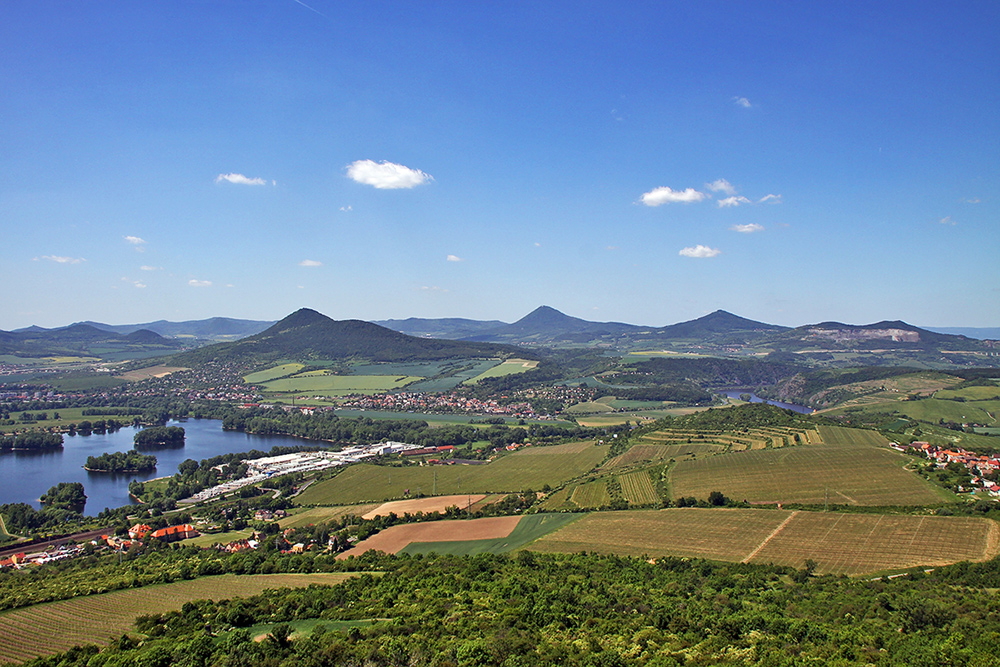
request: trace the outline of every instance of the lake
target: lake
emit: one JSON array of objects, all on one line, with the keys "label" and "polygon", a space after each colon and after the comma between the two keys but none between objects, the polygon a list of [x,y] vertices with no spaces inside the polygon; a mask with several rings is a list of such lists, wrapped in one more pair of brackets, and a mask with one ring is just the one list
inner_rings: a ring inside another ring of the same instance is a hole
[{"label": "lake", "polygon": [[114,433],[64,436],[64,446],[61,450],[33,452],[24,451],[0,452],[0,504],[23,502],[39,508],[38,498],[50,488],[60,482],[82,482],[88,497],[85,514],[95,515],[106,508],[131,504],[127,486],[132,479],[144,480],[176,474],[180,463],[187,459],[200,460],[223,454],[243,452],[255,449],[267,452],[274,446],[299,446],[312,443],[302,439],[285,436],[263,436],[223,430],[221,420],[188,420],[167,424],[184,427],[186,434],[185,447],[166,449],[142,449],[143,453],[156,455],[158,461],[156,469],[146,473],[113,474],[88,472],[82,468],[89,456],[97,456],[105,452],[123,452],[133,449],[133,438],[138,429],[127,427]]}]

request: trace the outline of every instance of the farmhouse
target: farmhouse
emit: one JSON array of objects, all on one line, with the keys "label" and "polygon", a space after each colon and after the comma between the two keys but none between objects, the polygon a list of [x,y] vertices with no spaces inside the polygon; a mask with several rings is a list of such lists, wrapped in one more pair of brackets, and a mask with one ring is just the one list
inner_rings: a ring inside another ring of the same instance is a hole
[{"label": "farmhouse", "polygon": [[152,531],[152,527],[146,524],[139,523],[131,527],[128,532],[130,538],[135,539],[143,539]]},{"label": "farmhouse", "polygon": [[149,534],[149,538],[156,538],[168,542],[176,541],[198,536],[200,534],[189,524],[182,524],[184,525],[173,526],[157,530]]}]

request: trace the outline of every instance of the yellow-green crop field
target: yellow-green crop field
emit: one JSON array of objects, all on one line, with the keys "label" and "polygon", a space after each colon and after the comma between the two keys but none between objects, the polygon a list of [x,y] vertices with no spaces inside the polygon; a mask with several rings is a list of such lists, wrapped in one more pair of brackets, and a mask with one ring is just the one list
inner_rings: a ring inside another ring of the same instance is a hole
[{"label": "yellow-green crop field", "polygon": [[319,574],[221,575],[168,584],[119,591],[30,606],[0,613],[0,662],[22,662],[36,657],[54,654],[85,643],[101,644],[132,629],[136,616],[180,610],[185,602],[203,599],[219,600],[258,595],[266,590],[287,587],[306,587],[313,584],[330,585],[339,583],[355,575],[340,573]]},{"label": "yellow-green crop field", "polygon": [[872,431],[824,426],[819,428],[822,443],[780,448],[738,452],[701,459],[679,461],[670,472],[668,483],[673,496],[706,498],[711,491],[720,491],[731,498],[756,503],[789,503],[871,505],[924,505],[944,502],[955,497],[902,467],[912,460],[888,448],[883,437]]},{"label": "yellow-green crop field", "polygon": [[296,498],[302,505],[347,505],[352,503],[381,501],[402,498],[408,489],[410,495],[447,495],[467,493],[494,493],[539,490],[546,484],[556,486],[592,470],[606,456],[607,448],[587,441],[549,447],[532,447],[504,456],[486,465],[423,466],[411,465],[400,467],[360,464],[350,466],[332,478],[313,484]]},{"label": "yellow-green crop field", "polygon": [[570,553],[582,551],[644,557],[674,556],[693,557],[732,562],[771,563],[801,568],[808,558],[816,561],[818,573],[857,575],[922,566],[934,566],[966,560],[982,561],[996,556],[1000,548],[1000,527],[988,518],[900,516],[747,509],[678,508],[674,509],[593,513],[530,544],[530,550]]}]

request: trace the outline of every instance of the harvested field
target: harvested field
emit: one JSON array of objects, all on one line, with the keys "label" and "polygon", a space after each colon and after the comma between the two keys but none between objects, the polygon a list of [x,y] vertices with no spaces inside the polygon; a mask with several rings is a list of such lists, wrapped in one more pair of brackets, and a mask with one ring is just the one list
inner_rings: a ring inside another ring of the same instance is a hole
[{"label": "harvested field", "polygon": [[583,551],[635,556],[673,555],[736,562],[772,563],[801,568],[807,558],[816,561],[818,573],[858,576],[881,571],[948,564],[964,560],[985,561],[1000,553],[1000,528],[995,521],[980,518],[850,514],[771,510],[682,508],[676,509],[593,513],[532,543],[531,550],[569,553]]},{"label": "harvested field", "polygon": [[590,471],[605,457],[608,448],[596,446],[591,442],[578,442],[549,447],[530,447],[502,457],[486,465],[420,466],[393,467],[362,464],[350,466],[334,477],[312,485],[296,498],[301,504],[342,505],[365,501],[384,501],[402,498],[408,493],[463,495],[470,493],[496,493],[540,489],[546,484],[554,487]]},{"label": "harvested field", "polygon": [[304,587],[314,584],[335,584],[356,575],[340,573],[313,574],[221,575],[168,584],[119,591],[36,605],[0,613],[0,662],[22,662],[36,657],[54,654],[85,643],[101,644],[130,630],[138,615],[180,610],[185,602],[202,599],[218,600],[256,595],[267,589],[287,587]]},{"label": "harvested field", "polygon": [[350,550],[338,555],[338,559],[343,559],[352,555],[357,556],[371,550],[395,554],[412,542],[438,542],[482,540],[508,537],[521,519],[518,515],[467,520],[422,522],[393,526],[363,541]]},{"label": "harvested field", "polygon": [[442,496],[387,502],[363,514],[362,519],[372,519],[379,516],[387,516],[392,513],[402,517],[405,513],[414,514],[418,512],[429,513],[444,513],[448,507],[456,506],[465,509],[485,498],[486,494],[461,495]]},{"label": "harvested field", "polygon": [[866,515],[805,512],[797,512],[786,525],[751,558],[751,562],[780,564],[801,568],[809,557],[821,564],[821,573],[857,575],[884,570],[923,566],[939,566],[964,560],[983,561],[996,555],[1000,546],[1000,529],[995,522],[979,518],[953,517]]},{"label": "harvested field", "polygon": [[662,510],[641,510],[593,513],[540,539],[531,546],[532,550],[570,553],[582,551],[635,556],[653,556],[670,555],[705,558],[726,561],[739,561],[756,548],[790,512],[773,510],[677,508]]}]

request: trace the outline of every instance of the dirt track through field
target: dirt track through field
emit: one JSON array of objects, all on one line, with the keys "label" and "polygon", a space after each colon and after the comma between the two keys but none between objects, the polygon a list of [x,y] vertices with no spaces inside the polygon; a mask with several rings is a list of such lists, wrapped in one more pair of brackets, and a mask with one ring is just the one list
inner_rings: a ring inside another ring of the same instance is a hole
[{"label": "dirt track through field", "polygon": [[509,536],[520,520],[519,515],[455,521],[437,521],[405,524],[393,526],[363,541],[350,550],[337,556],[339,560],[352,556],[358,556],[370,550],[374,550],[392,554],[397,553],[412,542],[446,542],[494,539]]},{"label": "dirt track through field", "polygon": [[747,563],[762,550],[764,549],[771,540],[779,534],[798,513],[798,511],[793,511],[790,515],[783,520],[753,551],[742,560],[743,563]]}]

